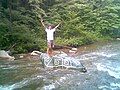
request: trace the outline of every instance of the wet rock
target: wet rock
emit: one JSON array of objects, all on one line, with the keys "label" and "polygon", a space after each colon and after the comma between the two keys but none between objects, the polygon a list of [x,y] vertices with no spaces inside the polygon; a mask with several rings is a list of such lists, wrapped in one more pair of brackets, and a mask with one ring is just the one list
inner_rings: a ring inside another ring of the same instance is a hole
[{"label": "wet rock", "polygon": [[73,57],[68,56],[66,53],[62,52],[60,53],[59,53],[51,57],[50,58],[47,54],[43,53],[40,55],[40,58],[42,62],[44,68],[45,67],[50,67],[48,68],[53,67],[51,68],[58,67],[71,69],[78,70],[82,72],[86,72],[87,70],[86,69],[81,62],[77,59]]},{"label": "wet rock", "polygon": [[14,57],[9,55],[6,51],[2,50],[0,50],[0,58],[8,59],[12,60],[16,59]]},{"label": "wet rock", "polygon": [[120,38],[117,38],[117,40],[120,40]]},{"label": "wet rock", "polygon": [[77,48],[73,48],[70,50],[77,51]]},{"label": "wet rock", "polygon": [[34,51],[29,54],[31,55],[35,55],[36,56],[41,54],[43,52],[38,51]]}]

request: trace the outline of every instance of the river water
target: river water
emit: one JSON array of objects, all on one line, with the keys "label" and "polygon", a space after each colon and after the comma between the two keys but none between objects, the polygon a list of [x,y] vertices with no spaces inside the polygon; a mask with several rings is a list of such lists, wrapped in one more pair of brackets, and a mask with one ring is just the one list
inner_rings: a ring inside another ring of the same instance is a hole
[{"label": "river water", "polygon": [[16,60],[12,61],[4,60],[0,60],[0,90],[120,90],[120,41],[110,41],[112,42],[98,43],[94,43],[96,44],[80,47],[79,51],[76,57],[75,58],[80,60],[81,63],[86,67],[87,71],[86,73],[83,73],[78,70],[64,69],[57,68],[57,69],[42,68],[42,65],[40,61],[38,60]]}]

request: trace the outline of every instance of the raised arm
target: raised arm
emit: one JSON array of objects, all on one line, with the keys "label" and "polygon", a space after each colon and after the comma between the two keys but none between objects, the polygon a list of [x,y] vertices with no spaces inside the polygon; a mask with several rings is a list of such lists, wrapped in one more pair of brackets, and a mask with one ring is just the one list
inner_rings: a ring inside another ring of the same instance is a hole
[{"label": "raised arm", "polygon": [[61,21],[59,24],[55,26],[55,29],[58,28],[61,23]]},{"label": "raised arm", "polygon": [[45,23],[44,25],[43,19],[41,19],[41,23],[44,28],[46,28]]}]

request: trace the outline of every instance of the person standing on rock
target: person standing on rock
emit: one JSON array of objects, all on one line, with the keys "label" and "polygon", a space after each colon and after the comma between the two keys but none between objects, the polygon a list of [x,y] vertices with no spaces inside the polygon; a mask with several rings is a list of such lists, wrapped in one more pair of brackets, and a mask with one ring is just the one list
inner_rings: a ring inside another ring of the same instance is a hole
[{"label": "person standing on rock", "polygon": [[52,50],[54,46],[54,42],[53,44],[54,38],[54,33],[58,27],[59,27],[60,23],[57,25],[56,26],[52,25],[45,26],[43,19],[41,19],[41,22],[43,26],[44,27],[47,34],[47,44],[48,48],[47,46],[47,52],[48,56],[50,56],[51,57],[53,53],[53,50]]}]

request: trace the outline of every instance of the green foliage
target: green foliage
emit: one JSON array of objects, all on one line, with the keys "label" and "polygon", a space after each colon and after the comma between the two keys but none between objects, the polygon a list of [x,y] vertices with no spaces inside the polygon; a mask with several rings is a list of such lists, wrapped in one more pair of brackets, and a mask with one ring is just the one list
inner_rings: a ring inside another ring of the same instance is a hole
[{"label": "green foliage", "polygon": [[78,46],[92,43],[101,39],[108,39],[120,37],[120,1],[118,0],[0,0],[0,49],[4,49],[6,50],[11,49],[14,53],[29,52],[33,50],[38,50],[45,51],[46,47],[47,47],[46,42],[46,34],[42,27],[40,23],[40,18],[43,18],[46,24],[50,23],[56,25],[60,22],[62,22],[61,26],[57,29],[61,29],[55,32],[56,36],[55,34],[56,40],[56,44],[72,46]]}]

